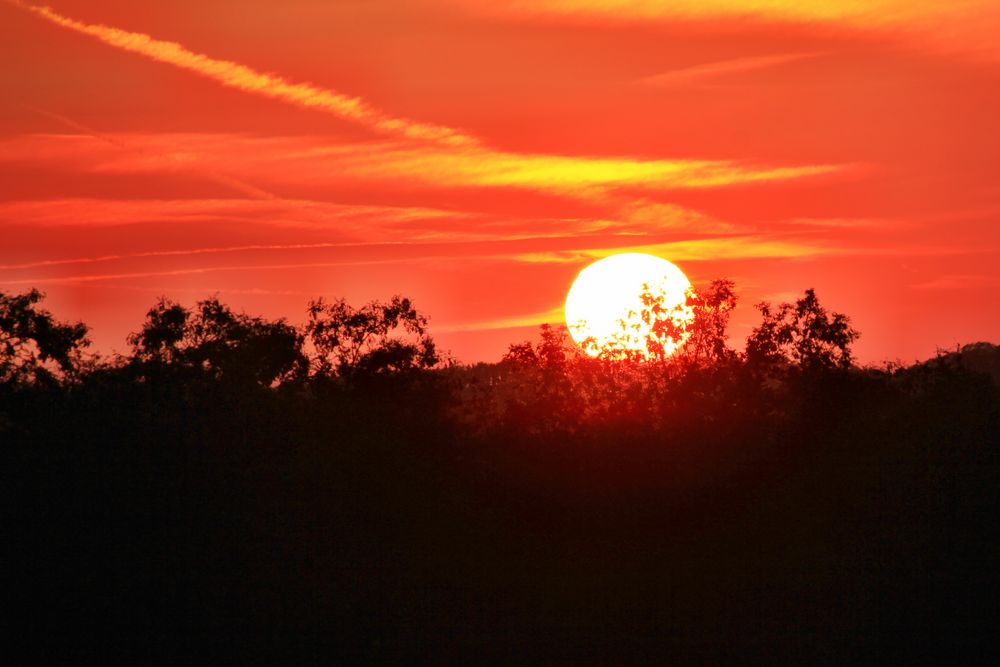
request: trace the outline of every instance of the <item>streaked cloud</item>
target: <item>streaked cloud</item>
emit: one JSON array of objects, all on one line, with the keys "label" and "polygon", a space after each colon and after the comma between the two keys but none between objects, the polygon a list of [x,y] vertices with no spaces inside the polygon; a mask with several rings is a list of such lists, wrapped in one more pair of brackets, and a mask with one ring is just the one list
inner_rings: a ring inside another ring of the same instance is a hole
[{"label": "streaked cloud", "polygon": [[[0,202],[0,228],[34,230],[38,233],[78,234],[84,237],[96,229],[200,224],[211,225],[234,223],[246,230],[272,230],[268,237],[287,238],[290,233],[300,238],[322,237],[322,242],[236,244],[228,246],[72,257],[0,264],[0,269],[18,269],[38,266],[111,261],[130,258],[266,250],[337,248],[520,241],[579,237],[592,235],[613,236],[653,235],[670,232],[689,234],[732,231],[728,225],[696,211],[675,205],[646,204],[639,208],[623,205],[621,218],[556,218],[512,216],[413,206],[364,205],[302,200],[185,199],[167,200],[133,200],[66,198],[62,199]],[[5,260],[0,249],[0,263]]]},{"label": "streaked cloud", "polygon": [[549,251],[519,254],[513,259],[529,263],[575,264],[589,262],[617,253],[632,252],[647,253],[669,258],[673,261],[688,261],[763,258],[787,258],[804,257],[828,254],[837,254],[843,250],[836,245],[777,240],[759,236],[730,236],[726,237],[615,247],[587,248],[561,251]]},{"label": "streaked cloud", "polygon": [[272,190],[354,184],[380,184],[388,187],[477,188],[513,188],[584,199],[602,198],[622,187],[664,191],[678,189],[722,188],[726,186],[788,181],[850,171],[857,165],[817,164],[781,166],[730,160],[687,160],[620,157],[522,154],[479,147],[459,148],[396,142],[360,142],[329,144],[327,138],[306,136],[252,138],[244,135],[162,133],[143,137],[124,136],[120,139],[150,146],[150,150],[137,153],[119,151],[105,142],[78,135],[21,135],[0,141],[0,160],[55,164],[92,172],[122,174],[222,170]]},{"label": "streaked cloud", "polygon": [[968,54],[981,55],[994,59],[1000,54],[995,37],[1000,27],[1000,5],[993,0],[954,0],[950,2],[936,2],[905,0],[802,0],[796,3],[783,0],[502,0],[491,3],[482,3],[475,0],[441,0],[447,4],[460,7],[472,13],[532,20],[553,20],[587,23],[643,24],[674,21],[711,21],[756,22],[841,26],[854,30],[877,31],[893,39],[909,39],[909,43]]},{"label": "streaked cloud", "polygon": [[459,152],[434,149],[419,149],[398,145],[316,149],[313,159],[339,165],[344,173],[368,178],[386,176],[431,184],[458,187],[512,187],[578,196],[601,195],[614,188],[636,186],[662,190],[685,188],[707,188],[752,183],[789,180],[832,173],[846,168],[838,165],[810,165],[785,167],[745,164],[733,161],[685,160],[649,160],[626,157],[589,157],[519,154],[479,149]]},{"label": "streaked cloud", "polygon": [[998,285],[1000,281],[993,277],[975,274],[949,274],[911,285],[911,289],[926,291],[953,290],[965,290]]},{"label": "streaked cloud", "polygon": [[523,315],[519,315],[461,323],[437,325],[433,327],[435,333],[446,333],[511,329],[537,326],[548,323],[562,323],[565,318],[563,307],[559,306],[547,310]]},{"label": "streaked cloud", "polygon": [[111,46],[184,69],[214,80],[226,86],[303,107],[325,112],[344,120],[357,123],[379,133],[456,146],[474,145],[478,140],[454,128],[394,116],[375,107],[361,98],[305,83],[296,83],[279,76],[258,71],[239,63],[215,58],[189,50],[179,43],[155,39],[150,35],[128,31],[106,25],[85,23],[62,15],[47,7],[41,7],[14,0],[5,0],[59,26],[93,37]]},{"label": "streaked cloud", "polygon": [[636,199],[622,205],[620,214],[622,221],[618,224],[634,233],[643,233],[682,232],[688,234],[733,234],[739,230],[739,226],[727,221],[722,220],[697,210],[675,204]]},{"label": "streaked cloud", "polygon": [[882,230],[899,228],[912,225],[912,222],[895,219],[879,218],[794,218],[786,221],[789,225],[820,229],[878,229]]},{"label": "streaked cloud", "polygon": [[[79,131],[92,137],[124,151],[141,154],[147,151],[146,147],[127,142],[119,137],[108,135],[63,115],[32,107],[26,107],[32,111],[68,127]],[[216,170],[205,170],[203,175],[245,196],[256,199],[275,199],[276,195],[230,175],[224,172]],[[177,159],[170,155],[165,155],[166,160]],[[186,169],[189,165],[185,162],[178,160]]]},{"label": "streaked cloud", "polygon": [[[979,17],[997,18],[996,7],[992,0],[955,0],[949,3],[917,2],[910,0],[843,0],[836,2],[821,0],[802,0],[796,3],[785,0],[674,0],[667,2],[660,0],[500,0],[492,5],[491,12],[527,16],[599,17],[603,20],[622,21],[715,18],[758,18],[774,20],[840,22],[864,25],[891,25],[911,23],[923,24],[935,20],[946,20],[950,17],[972,21]],[[471,8],[475,3],[468,0],[457,0],[458,4]]]},{"label": "streaked cloud", "polygon": [[414,233],[411,227],[421,222],[430,223],[437,220],[466,221],[484,220],[483,215],[416,206],[344,204],[317,201],[286,199],[258,200],[230,199],[112,199],[60,198],[56,199],[0,202],[0,224],[42,227],[95,227],[174,222],[225,221],[264,224],[273,227],[321,229],[340,233],[345,239],[356,233],[368,237],[373,231],[388,232],[394,227],[410,227],[406,240],[413,240],[420,232]]},{"label": "streaked cloud", "polygon": [[1,264],[0,270],[17,270],[81,264],[94,264],[126,260],[171,257],[185,257],[263,251],[284,251],[368,247],[383,245],[398,245],[398,243],[385,242],[380,244],[374,243],[314,243],[292,244],[260,244],[186,249],[180,250],[163,250],[60,259],[41,260],[16,264]]},{"label": "streaked cloud", "polygon": [[62,276],[43,276],[1,281],[7,285],[32,285],[71,284],[140,279],[155,277],[167,277],[186,276],[225,272],[241,272],[252,273],[264,271],[298,271],[306,269],[370,266],[452,260],[452,256],[438,255],[380,259],[352,260],[325,262],[304,262],[261,264],[237,264],[206,266],[170,270],[152,271],[136,271],[109,273],[93,273]]},{"label": "streaked cloud", "polygon": [[[263,73],[241,64],[197,53],[176,42],[159,40],[145,34],[99,24],[86,23],[61,15],[46,7],[8,0],[51,23],[96,38],[111,46],[187,70],[248,93],[266,96],[292,105],[320,110],[383,134],[399,136],[406,142],[382,142],[318,148],[314,138],[309,148],[282,156],[257,154],[256,161],[269,160],[262,174],[230,174],[231,151],[223,151],[226,161],[212,163],[212,156],[180,152],[177,137],[159,136],[166,143],[164,150],[139,156],[123,155],[97,168],[113,170],[118,163],[130,172],[147,168],[202,171],[237,187],[266,176],[276,181],[294,176],[296,182],[325,173],[381,180],[391,179],[449,187],[511,187],[598,198],[614,187],[633,186],[662,189],[714,187],[765,181],[780,181],[828,173],[844,168],[837,165],[751,165],[741,162],[718,160],[639,159],[626,156],[571,156],[509,152],[486,147],[476,137],[450,127],[414,121],[388,114],[361,98]],[[244,154],[239,166],[254,162],[254,156]],[[129,141],[119,138],[114,146],[128,145]],[[288,162],[295,162],[306,169],[296,169]],[[254,185],[262,193],[271,192]]]},{"label": "streaked cloud", "polygon": [[672,70],[640,79],[638,83],[646,85],[662,87],[689,84],[724,76],[774,67],[824,55],[820,52],[809,52],[807,53],[793,53],[736,58]]}]

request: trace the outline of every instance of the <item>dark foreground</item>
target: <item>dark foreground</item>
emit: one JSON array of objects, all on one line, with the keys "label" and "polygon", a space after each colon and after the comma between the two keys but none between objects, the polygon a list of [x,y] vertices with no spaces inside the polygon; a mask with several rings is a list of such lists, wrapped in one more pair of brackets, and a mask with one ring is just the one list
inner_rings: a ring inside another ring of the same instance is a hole
[{"label": "dark foreground", "polygon": [[[8,632],[38,661],[273,661],[405,663],[469,662],[700,663],[987,662],[996,649],[1000,398],[989,376],[944,363],[892,372],[840,371],[811,375],[789,371],[767,382],[739,368],[691,373],[631,397],[622,384],[601,415],[575,421],[583,390],[510,368],[455,369],[353,386],[317,384],[274,390],[192,375],[137,379],[124,371],[95,373],[73,388],[7,387],[0,410],[6,514]],[[503,403],[496,382],[524,379],[531,399]]]}]

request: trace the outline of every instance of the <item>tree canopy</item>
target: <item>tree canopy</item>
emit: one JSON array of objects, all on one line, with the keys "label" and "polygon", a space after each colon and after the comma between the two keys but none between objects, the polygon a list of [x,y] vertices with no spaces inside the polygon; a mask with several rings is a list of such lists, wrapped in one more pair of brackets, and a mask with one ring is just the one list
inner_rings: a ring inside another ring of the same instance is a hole
[{"label": "tree canopy", "polygon": [[179,368],[200,371],[225,380],[269,386],[276,382],[302,376],[306,369],[306,359],[302,351],[303,335],[293,326],[282,320],[273,321],[234,312],[215,297],[198,302],[192,311],[162,297],[147,313],[147,318],[141,329],[128,337],[133,349],[132,362],[146,368]]},{"label": "tree canopy", "polygon": [[442,360],[427,329],[428,319],[416,309],[410,299],[396,295],[387,302],[372,301],[360,307],[354,308],[343,299],[328,301],[319,298],[308,305],[308,321],[303,330],[316,351],[312,371],[316,375],[350,378],[391,374],[433,368]]},{"label": "tree canopy", "polygon": [[783,303],[775,307],[765,302],[756,305],[762,316],[762,323],[754,329],[747,340],[746,355],[748,362],[755,365],[764,365],[782,362],[793,364],[803,369],[816,370],[851,367],[853,360],[851,346],[861,334],[851,326],[850,320],[846,315],[835,312],[830,313],[820,304],[814,289],[807,289],[803,297],[792,303]]},{"label": "tree canopy", "polygon": [[50,312],[38,306],[44,295],[37,290],[33,289],[23,294],[7,294],[0,291],[0,384],[30,382],[50,382],[60,377],[73,377],[78,372],[81,352],[89,343],[86,326],[81,323],[65,323],[57,321]]}]

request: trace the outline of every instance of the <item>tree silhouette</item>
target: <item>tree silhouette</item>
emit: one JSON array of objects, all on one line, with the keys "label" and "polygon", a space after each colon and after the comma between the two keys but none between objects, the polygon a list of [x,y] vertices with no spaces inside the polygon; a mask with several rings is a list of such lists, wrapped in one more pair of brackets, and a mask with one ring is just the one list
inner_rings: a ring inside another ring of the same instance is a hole
[{"label": "tree silhouette", "polygon": [[[688,296],[694,319],[684,328],[685,344],[660,364],[591,358],[558,326],[543,326],[540,339],[512,346],[502,362],[439,368],[423,317],[403,298],[353,309],[343,302],[313,302],[305,328],[235,313],[213,298],[188,307],[161,298],[148,313],[124,363],[78,361],[86,328],[58,323],[38,305],[41,295],[0,296],[0,454],[4,471],[6,558],[13,634],[43,658],[149,656],[190,662],[207,637],[223,662],[329,654],[374,663],[427,659],[429,649],[412,638],[433,637],[432,658],[494,655],[537,662],[640,662],[658,652],[708,663],[743,662],[843,663],[868,654],[891,662],[953,662],[963,646],[981,658],[996,634],[990,610],[996,601],[997,490],[1000,486],[1000,347],[981,342],[909,367],[851,368],[830,374],[793,371],[849,365],[855,332],[843,316],[823,310],[811,290],[797,303],[765,307],[743,357],[726,347],[725,330],[735,299],[730,281],[718,281]],[[321,375],[283,388],[279,383],[307,372],[304,348]]]},{"label": "tree silhouette", "polygon": [[560,374],[575,355],[576,350],[570,345],[566,327],[543,324],[540,327],[540,340],[536,345],[529,341],[510,345],[508,352],[503,356],[503,361],[513,363],[517,365],[536,367],[547,372]]},{"label": "tree silhouette", "polygon": [[693,311],[693,318],[688,324],[686,330],[688,336],[681,350],[682,354],[690,359],[696,364],[710,364],[733,360],[737,354],[727,344],[727,329],[731,314],[737,303],[734,281],[727,279],[716,279],[705,288],[688,290],[687,305]]},{"label": "tree silhouette", "polygon": [[803,369],[820,370],[838,367],[849,368],[853,362],[850,346],[861,334],[850,326],[850,319],[842,313],[829,313],[820,304],[814,289],[806,290],[805,295],[794,303],[783,303],[775,308],[765,301],[756,306],[762,315],[762,323],[753,330],[747,340],[746,353],[748,362],[756,366],[785,362],[794,364]]},{"label": "tree silhouette", "polygon": [[28,382],[53,382],[60,378],[74,378],[80,369],[81,352],[89,344],[86,325],[80,323],[69,324],[56,321],[51,313],[37,305],[45,296],[37,290],[33,289],[23,294],[11,295],[0,292],[0,384]]},{"label": "tree silhouette", "polygon": [[234,312],[215,297],[197,303],[193,312],[169,300],[161,299],[147,312],[147,319],[140,331],[129,336],[129,341],[133,348],[133,362],[149,367],[178,367],[202,371],[212,376],[238,382],[270,386],[276,382],[285,381],[304,375],[307,361],[302,351],[302,335],[291,325],[282,320],[271,321]]},{"label": "tree silhouette", "polygon": [[[704,288],[690,288],[683,303],[667,306],[664,293],[654,293],[645,285],[640,297],[643,307],[638,319],[649,329],[645,342],[645,351],[622,349],[612,343],[610,352],[603,355],[611,358],[635,361],[646,359],[661,361],[677,356],[694,365],[709,364],[733,359],[736,353],[726,345],[729,317],[737,302],[733,280],[717,279]],[[622,322],[623,329],[629,328],[628,324]],[[630,326],[637,330],[638,322]]]},{"label": "tree silhouette", "polygon": [[150,363],[169,364],[181,361],[185,346],[185,338],[188,331],[190,312],[180,305],[161,297],[157,303],[147,312],[147,318],[140,331],[129,335],[128,341],[133,348],[134,359]]},{"label": "tree silhouette", "polygon": [[[690,334],[689,330],[693,316],[689,303],[691,293],[690,289],[684,302],[667,306],[664,302],[665,295],[661,292],[653,294],[648,285],[644,285],[640,296],[643,307],[639,315],[642,322],[649,329],[644,342],[646,354],[649,359],[663,361],[684,345]],[[634,361],[645,357],[632,355]],[[637,324],[632,328],[638,328]]]},{"label": "tree silhouette", "polygon": [[566,429],[581,419],[584,405],[579,396],[581,370],[586,360],[578,347],[570,342],[567,327],[544,324],[540,328],[540,339],[536,344],[528,341],[510,346],[502,362],[513,371],[506,376],[506,391],[493,391],[504,403],[497,407],[505,414],[504,420],[514,420],[537,430]]},{"label": "tree silhouette", "polygon": [[359,308],[352,307],[343,298],[328,302],[320,298],[309,304],[305,332],[316,351],[316,357],[313,361],[313,372],[320,376],[337,376],[345,378],[391,374],[435,367],[441,360],[433,340],[427,332],[427,318],[417,311],[409,299],[396,295],[387,302],[373,301]]}]

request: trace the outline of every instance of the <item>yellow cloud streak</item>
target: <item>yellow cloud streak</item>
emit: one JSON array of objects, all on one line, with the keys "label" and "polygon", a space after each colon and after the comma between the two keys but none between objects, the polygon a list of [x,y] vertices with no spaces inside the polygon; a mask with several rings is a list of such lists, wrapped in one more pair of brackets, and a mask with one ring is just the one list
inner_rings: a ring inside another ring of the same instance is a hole
[{"label": "yellow cloud streak", "polygon": [[[592,15],[619,20],[643,20],[681,18],[755,17],[787,20],[863,22],[870,24],[888,24],[920,19],[968,13],[989,8],[992,0],[953,0],[947,3],[923,2],[911,0],[840,0],[836,2],[825,0],[801,0],[794,2],[787,0],[674,0],[667,2],[660,0],[500,0],[495,6],[495,11],[522,14],[582,16]],[[459,0],[460,4],[469,5],[468,0]]]},{"label": "yellow cloud streak", "polygon": [[[279,146],[262,142],[256,150],[241,153],[241,165],[256,177],[283,180],[300,185],[320,186],[334,173],[338,182],[350,179],[372,182],[414,183],[438,187],[468,187],[519,188],[579,197],[600,196],[613,189],[632,187],[655,189],[707,188],[796,179],[844,171],[849,165],[809,165],[789,167],[772,167],[719,160],[684,160],[520,154],[479,147],[455,148],[434,146],[414,146],[396,143],[345,144],[315,148],[304,143],[297,145]],[[139,168],[158,168],[155,164],[144,165],[134,162],[104,168],[129,171]]]},{"label": "yellow cloud streak", "polygon": [[609,248],[585,248],[563,251],[549,251],[518,254],[511,259],[528,263],[543,263],[576,264],[594,261],[612,255],[622,253],[646,253],[668,258],[672,261],[693,261],[784,257],[788,258],[812,256],[839,252],[836,248],[793,242],[770,240],[756,236],[737,236]]},{"label": "yellow cloud streak", "polygon": [[876,30],[890,36],[919,41],[938,50],[978,55],[994,60],[998,53],[996,35],[1000,27],[1000,5],[994,0],[952,0],[945,2],[910,0],[752,0],[503,0],[492,3],[469,0],[441,0],[474,13],[519,18],[550,20],[554,18],[575,23],[623,23],[628,24],[676,21],[729,20],[742,22],[748,19],[767,22],[798,23],[814,23],[847,27],[853,30]]},{"label": "yellow cloud streak", "polygon": [[819,52],[793,53],[754,57],[746,57],[714,62],[670,71],[641,79],[639,83],[655,86],[667,86],[688,83],[722,76],[774,67],[820,56]]},{"label": "yellow cloud streak", "polygon": [[214,80],[226,86],[280,100],[302,107],[320,110],[345,120],[355,122],[380,133],[454,146],[474,145],[479,142],[475,138],[456,129],[392,116],[374,107],[362,99],[305,83],[294,83],[275,75],[263,73],[234,62],[212,58],[189,50],[179,43],[156,39],[146,34],[128,31],[100,24],[89,24],[63,16],[46,7],[40,7],[14,0],[6,1],[62,27],[96,38],[106,44],[193,72]]},{"label": "yellow cloud streak", "polygon": [[[308,108],[314,108],[382,133],[432,144],[418,149],[411,146],[384,146],[355,148],[354,156],[322,149],[298,153],[297,157],[335,156],[352,162],[356,173],[383,179],[390,174],[437,185],[503,187],[514,186],[580,196],[602,196],[608,188],[627,186],[664,188],[687,187],[713,187],[739,183],[781,180],[826,173],[840,168],[827,165],[760,169],[722,161],[644,160],[625,158],[594,158],[510,153],[486,148],[475,137],[447,127],[395,117],[375,108],[362,99],[308,84],[292,83],[278,76],[262,73],[234,62],[215,59],[189,50],[177,43],[155,39],[147,35],[98,24],[89,24],[60,15],[49,8],[30,5],[17,0],[5,0],[59,26],[97,38],[104,43],[205,76],[224,85]],[[166,158],[143,158],[147,162],[180,161],[172,154]],[[236,187],[243,183],[225,173],[226,184]],[[217,166],[214,171],[222,178],[222,173]]]},{"label": "yellow cloud streak", "polygon": [[190,169],[228,172],[279,191],[287,186],[321,188],[352,183],[458,188],[479,187],[524,189],[583,199],[598,198],[622,188],[657,190],[709,188],[800,179],[856,169],[859,165],[809,165],[778,167],[723,160],[642,159],[627,157],[569,156],[512,153],[481,147],[452,147],[394,142],[365,142],[323,146],[323,139],[308,136],[263,138],[228,134],[164,134],[136,137],[124,134],[122,141],[134,141],[150,149],[144,153],[109,151],[103,145],[81,141],[71,136],[31,135],[0,140],[0,152],[13,160],[59,162],[99,173],[154,173],[179,169],[179,163]]},{"label": "yellow cloud streak", "polygon": [[445,333],[511,329],[537,326],[548,323],[563,323],[565,319],[563,306],[559,306],[545,311],[524,315],[472,322],[439,326],[433,326],[434,333]]}]

